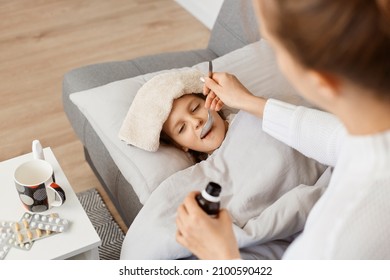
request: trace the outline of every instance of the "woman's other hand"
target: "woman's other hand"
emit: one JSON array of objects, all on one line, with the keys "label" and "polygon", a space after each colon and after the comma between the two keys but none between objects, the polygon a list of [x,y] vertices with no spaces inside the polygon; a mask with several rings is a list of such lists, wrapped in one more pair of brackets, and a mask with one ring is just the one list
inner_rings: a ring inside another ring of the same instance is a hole
[{"label": "woman's other hand", "polygon": [[224,209],[220,210],[217,218],[213,218],[207,215],[198,205],[195,196],[200,192],[192,192],[187,196],[182,205],[180,205],[177,211],[176,225],[177,225],[176,239],[178,243],[189,249],[193,253],[200,259],[239,259],[240,257],[237,242],[234,235],[232,225],[232,221],[228,212]]},{"label": "woman's other hand", "polygon": [[260,117],[262,116],[266,100],[263,98],[255,96],[232,74],[220,72],[214,72],[211,78],[206,77],[203,91],[206,96],[205,107],[217,111],[221,109],[224,104],[235,109],[244,110],[255,115]]}]

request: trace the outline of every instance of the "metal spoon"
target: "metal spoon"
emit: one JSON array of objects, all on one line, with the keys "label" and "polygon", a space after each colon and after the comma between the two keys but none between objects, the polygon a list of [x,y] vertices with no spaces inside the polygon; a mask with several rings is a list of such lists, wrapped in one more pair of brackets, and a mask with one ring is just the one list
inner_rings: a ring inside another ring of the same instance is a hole
[{"label": "metal spoon", "polygon": [[202,139],[208,134],[212,127],[214,122],[214,119],[209,109],[208,112],[208,118],[204,126],[201,131],[200,136],[201,140]]},{"label": "metal spoon", "polygon": [[213,66],[212,61],[209,61],[209,67],[208,76],[211,80],[213,73]]},{"label": "metal spoon", "polygon": [[[211,129],[214,122],[214,119],[209,109],[208,111],[208,117],[207,121],[202,129],[200,136],[201,139],[203,139]],[[213,72],[213,68],[212,61],[209,61],[209,66],[208,77],[211,78],[212,78]]]}]

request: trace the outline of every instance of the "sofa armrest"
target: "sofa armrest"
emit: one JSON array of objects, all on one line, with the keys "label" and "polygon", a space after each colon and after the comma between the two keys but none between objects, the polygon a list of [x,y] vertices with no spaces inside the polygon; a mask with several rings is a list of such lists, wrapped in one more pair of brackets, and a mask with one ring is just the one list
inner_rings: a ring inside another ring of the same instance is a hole
[{"label": "sofa armrest", "polygon": [[207,49],[199,49],[201,50],[196,50],[177,52],[171,52],[139,57],[131,60],[123,61],[115,61],[89,65],[74,69],[65,74],[63,82],[63,88],[64,94],[68,94],[103,85],[108,83],[149,73],[169,69],[186,67],[190,67],[198,63],[216,58],[216,54]]}]

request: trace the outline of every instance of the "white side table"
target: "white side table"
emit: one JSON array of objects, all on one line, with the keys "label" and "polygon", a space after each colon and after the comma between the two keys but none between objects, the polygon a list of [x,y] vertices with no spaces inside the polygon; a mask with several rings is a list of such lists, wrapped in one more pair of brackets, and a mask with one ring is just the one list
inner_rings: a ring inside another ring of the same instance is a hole
[{"label": "white side table", "polygon": [[[36,241],[30,250],[26,251],[12,247],[4,260],[19,259],[27,260],[34,259],[42,260],[53,259],[99,259],[98,247],[101,243],[100,239],[78,199],[50,148],[44,148],[45,159],[52,164],[54,170],[56,181],[64,190],[66,195],[66,201],[62,206],[52,208],[42,214],[58,213],[60,217],[70,221],[70,228],[65,232],[58,234]],[[18,221],[26,211],[20,201],[14,184],[13,177],[14,171],[18,165],[26,161],[33,159],[32,152],[6,161],[0,162],[0,221]]]}]

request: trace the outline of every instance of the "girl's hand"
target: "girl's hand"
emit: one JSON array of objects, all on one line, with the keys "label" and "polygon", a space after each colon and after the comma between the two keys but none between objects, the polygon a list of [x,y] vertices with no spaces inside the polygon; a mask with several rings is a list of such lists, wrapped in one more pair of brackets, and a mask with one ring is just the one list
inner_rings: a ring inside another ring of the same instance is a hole
[{"label": "girl's hand", "polygon": [[233,233],[232,222],[229,214],[224,208],[220,211],[217,218],[213,218],[207,215],[198,205],[195,196],[200,192],[192,192],[187,196],[182,205],[178,207],[176,221],[177,229],[176,238],[177,242],[187,248],[196,255],[199,259],[239,259],[240,257],[237,242]]}]

